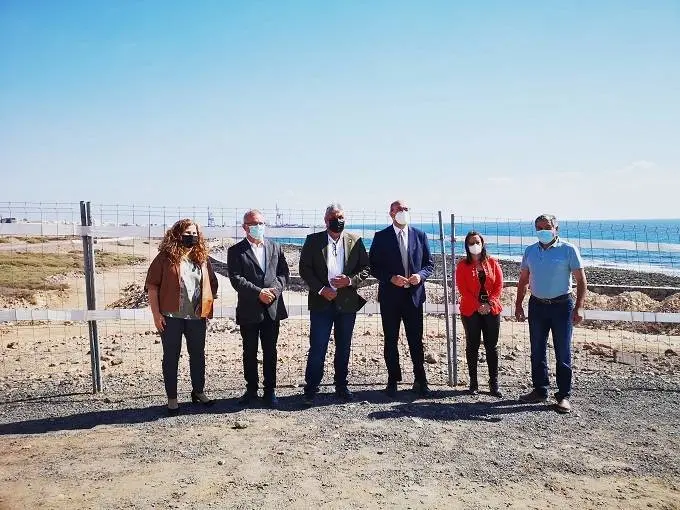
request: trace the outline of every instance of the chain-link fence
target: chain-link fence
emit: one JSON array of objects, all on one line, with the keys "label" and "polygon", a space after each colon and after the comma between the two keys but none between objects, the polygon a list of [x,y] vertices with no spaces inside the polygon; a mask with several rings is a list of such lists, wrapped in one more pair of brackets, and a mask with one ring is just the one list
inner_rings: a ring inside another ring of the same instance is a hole
[{"label": "chain-link fence", "polygon": [[[233,319],[237,297],[226,276],[226,249],[245,235],[241,227],[244,208],[154,207],[90,204],[90,224],[81,218],[80,204],[0,203],[0,387],[5,401],[93,390],[93,359],[98,364],[102,387],[105,392],[132,394],[162,392],[160,340],[154,329],[143,287],[144,276],[165,231],[179,218],[190,217],[200,224],[209,242],[220,285],[215,318],[210,323],[206,350],[208,388],[213,392],[239,390],[243,385],[240,333]],[[588,266],[589,291],[585,324],[575,330],[575,365],[581,374],[607,372],[620,378],[640,371],[673,378],[680,337],[680,235],[678,223],[561,222],[560,234],[579,246]],[[424,340],[428,379],[435,385],[467,382],[462,326],[455,312],[453,292],[449,292],[450,309],[446,307],[445,288],[451,291],[453,264],[463,251],[462,239],[470,229],[483,233],[491,255],[500,259],[507,285],[502,298],[505,307],[500,340],[501,376],[527,377],[530,367],[527,325],[511,320],[520,258],[525,247],[534,242],[532,222],[444,216],[440,227],[439,213],[412,211],[412,224],[428,233],[436,271],[426,284],[427,295]],[[303,384],[309,333],[306,287],[299,276],[298,264],[301,247],[307,234],[324,229],[323,211],[283,209],[261,209],[268,223],[266,236],[282,244],[291,272],[291,282],[284,295],[291,317],[282,323],[278,346],[278,384],[292,386]],[[358,291],[369,301],[357,317],[352,344],[350,383],[364,385],[382,385],[387,381],[376,281],[370,280]],[[383,211],[346,211],[347,229],[362,236],[369,251],[374,233],[390,224],[386,205]],[[92,292],[87,291],[87,241],[91,236],[94,267]],[[406,382],[411,367],[406,340],[402,331],[400,353]],[[180,373],[180,391],[189,392],[188,364],[183,356]],[[326,361],[325,382],[332,382],[332,342]],[[480,381],[484,381],[483,350],[480,354]],[[92,342],[92,324],[96,324],[97,345]]]}]

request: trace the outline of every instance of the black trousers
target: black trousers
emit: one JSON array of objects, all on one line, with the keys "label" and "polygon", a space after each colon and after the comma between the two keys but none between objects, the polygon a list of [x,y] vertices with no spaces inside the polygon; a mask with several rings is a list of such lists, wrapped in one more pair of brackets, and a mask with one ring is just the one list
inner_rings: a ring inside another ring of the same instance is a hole
[{"label": "black trousers", "polygon": [[165,328],[161,336],[163,351],[162,367],[166,394],[169,399],[177,398],[177,388],[178,366],[181,352],[182,334],[186,337],[187,350],[189,355],[190,373],[193,391],[200,393],[204,391],[205,381],[205,355],[206,319],[191,320],[165,317]]},{"label": "black trousers", "polygon": [[483,337],[483,342],[485,349],[490,380],[490,384],[497,384],[498,378],[498,350],[497,346],[499,337],[500,327],[500,315],[492,315],[491,313],[483,315],[476,312],[470,316],[461,316],[466,336],[466,355],[468,366],[470,381],[470,386],[477,387],[477,363],[479,347]]},{"label": "black trousers", "polygon": [[240,325],[243,348],[243,367],[247,390],[252,393],[256,393],[259,385],[257,356],[259,339],[261,343],[263,354],[263,383],[265,392],[273,392],[276,386],[277,343],[280,321],[275,321],[267,316],[262,322],[251,324],[244,324]]},{"label": "black trousers", "polygon": [[404,292],[400,299],[380,303],[380,307],[384,337],[384,356],[388,373],[388,382],[402,381],[402,375],[398,347],[398,342],[401,322],[403,321],[405,331],[409,347],[415,381],[422,383],[428,383],[424,366],[424,349],[422,340],[423,334],[423,306],[414,306],[409,292]]}]

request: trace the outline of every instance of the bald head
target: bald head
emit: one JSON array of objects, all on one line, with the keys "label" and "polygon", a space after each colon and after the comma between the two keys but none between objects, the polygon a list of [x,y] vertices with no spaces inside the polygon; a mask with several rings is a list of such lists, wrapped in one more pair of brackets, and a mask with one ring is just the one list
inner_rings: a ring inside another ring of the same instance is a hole
[{"label": "bald head", "polygon": [[402,229],[410,220],[409,215],[409,207],[405,200],[401,199],[395,201],[391,203],[389,213],[394,225]]}]

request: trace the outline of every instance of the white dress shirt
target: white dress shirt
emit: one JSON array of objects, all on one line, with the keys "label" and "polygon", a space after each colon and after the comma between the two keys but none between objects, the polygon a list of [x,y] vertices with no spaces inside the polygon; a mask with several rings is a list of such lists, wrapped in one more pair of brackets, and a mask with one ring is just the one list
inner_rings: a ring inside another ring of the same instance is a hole
[{"label": "white dress shirt", "polygon": [[341,274],[343,274],[344,268],[344,236],[341,234],[337,241],[333,240],[328,234],[327,260],[328,276],[328,284],[334,290],[338,290],[330,284],[331,280]]},{"label": "white dress shirt", "polygon": [[248,241],[255,255],[259,265],[262,270],[266,272],[266,265],[265,267],[266,259],[266,254],[265,250],[264,241],[258,244],[251,242],[248,238]]}]

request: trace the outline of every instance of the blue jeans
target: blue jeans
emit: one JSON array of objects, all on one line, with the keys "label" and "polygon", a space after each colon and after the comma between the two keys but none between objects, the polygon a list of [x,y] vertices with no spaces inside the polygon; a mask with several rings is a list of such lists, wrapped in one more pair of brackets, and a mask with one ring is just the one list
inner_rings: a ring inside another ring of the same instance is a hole
[{"label": "blue jeans", "polygon": [[308,354],[305,378],[306,383],[304,391],[306,395],[312,396],[317,393],[323,377],[324,363],[332,328],[334,327],[335,352],[334,361],[334,379],[336,391],[347,388],[348,367],[350,356],[351,340],[356,317],[356,313],[340,313],[332,304],[320,311],[310,311],[310,348]]},{"label": "blue jeans", "polygon": [[571,297],[560,303],[543,303],[532,296],[529,301],[529,310],[528,317],[531,351],[532,379],[533,387],[544,396],[548,397],[549,381],[546,350],[549,332],[552,332],[553,343],[556,361],[556,379],[558,390],[556,396],[558,400],[570,397],[572,386],[571,348],[573,327],[571,318],[574,305]]}]

